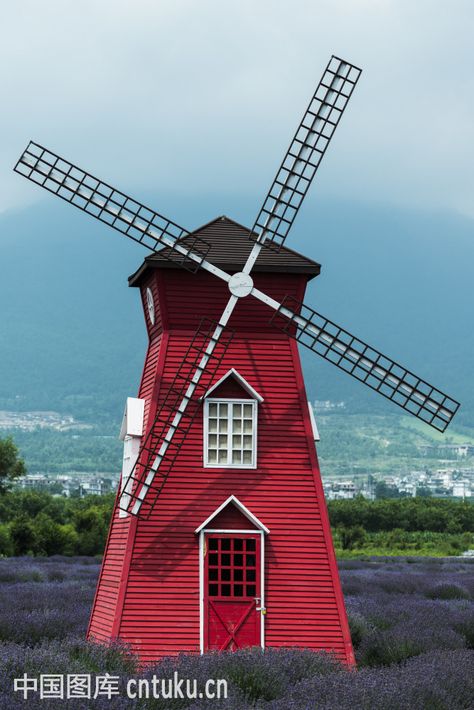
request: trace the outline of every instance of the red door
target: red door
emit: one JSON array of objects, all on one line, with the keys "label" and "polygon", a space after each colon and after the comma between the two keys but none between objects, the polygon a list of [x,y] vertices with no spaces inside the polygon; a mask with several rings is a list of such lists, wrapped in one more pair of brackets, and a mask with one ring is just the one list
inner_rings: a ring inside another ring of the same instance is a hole
[{"label": "red door", "polygon": [[207,534],[205,541],[205,562],[204,566],[205,644],[206,650],[232,650],[261,644],[261,619],[260,604],[261,600],[260,577],[260,535],[230,534]]}]

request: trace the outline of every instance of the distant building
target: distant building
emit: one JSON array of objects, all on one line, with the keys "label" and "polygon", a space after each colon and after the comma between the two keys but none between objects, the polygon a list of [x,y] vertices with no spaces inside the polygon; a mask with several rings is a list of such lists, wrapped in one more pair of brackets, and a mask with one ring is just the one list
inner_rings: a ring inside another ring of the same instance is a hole
[{"label": "distant building", "polygon": [[345,481],[329,481],[324,484],[324,488],[325,494],[328,500],[345,499],[353,499],[358,493],[355,483],[351,480],[347,480]]},{"label": "distant building", "polygon": [[458,497],[462,498],[471,497],[472,492],[471,489],[471,482],[465,479],[461,479],[453,482],[452,493],[453,497]]},{"label": "distant building", "polygon": [[324,488],[327,499],[345,499],[352,498],[359,494],[368,499],[375,499],[377,492],[377,486],[383,483],[386,488],[385,493],[391,497],[414,497],[418,494],[442,498],[474,498],[474,467],[466,466],[462,467],[451,461],[451,465],[433,470],[427,469],[423,470],[419,469],[408,470],[401,475],[388,475],[380,472],[370,473],[363,477],[358,477],[355,467],[351,466],[351,474],[356,474],[353,479],[341,480],[327,477],[324,481]]},{"label": "distant building", "polygon": [[89,480],[80,484],[80,493],[81,497],[88,495],[103,495],[111,490],[110,481],[106,481],[100,478]]},{"label": "distant building", "polygon": [[397,487],[400,494],[407,497],[416,497],[417,484],[405,478],[400,481]]},{"label": "distant building", "polygon": [[21,488],[26,489],[41,488],[49,484],[49,479],[43,474],[27,474],[20,478],[17,483]]},{"label": "distant building", "polygon": [[317,413],[321,413],[326,412],[337,410],[341,410],[345,409],[346,405],[344,401],[337,402],[333,402],[329,400],[319,401],[321,400],[316,400],[312,403]]},{"label": "distant building", "polygon": [[102,477],[95,474],[74,473],[70,474],[63,474],[55,476],[46,474],[27,474],[19,479],[16,483],[17,487],[24,489],[43,489],[54,485],[55,494],[67,497],[77,493],[82,497],[89,495],[103,495],[113,490],[115,485],[111,477]]},{"label": "distant building", "polygon": [[423,444],[418,447],[419,450],[423,455],[431,457],[437,457],[443,455],[450,455],[459,458],[463,458],[474,455],[474,445],[467,443],[460,444]]},{"label": "distant building", "polygon": [[51,429],[59,431],[81,430],[93,428],[91,424],[81,423],[75,420],[73,416],[63,414],[53,411],[33,411],[21,412],[0,410],[0,430],[18,429],[24,431],[33,431],[37,429]]}]

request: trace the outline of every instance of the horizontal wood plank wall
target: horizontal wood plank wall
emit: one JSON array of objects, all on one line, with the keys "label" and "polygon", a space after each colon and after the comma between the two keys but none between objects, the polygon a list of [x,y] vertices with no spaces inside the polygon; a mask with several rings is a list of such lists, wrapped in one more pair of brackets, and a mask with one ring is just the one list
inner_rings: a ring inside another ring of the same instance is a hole
[{"label": "horizontal wood plank wall", "polygon": [[232,530],[253,530],[257,531],[258,529],[253,522],[249,520],[246,516],[231,503],[215,516],[207,527],[211,529]]},{"label": "horizontal wood plank wall", "polygon": [[[120,518],[116,508],[112,517],[94,602],[87,636],[103,642],[119,635],[119,620],[117,616],[121,614],[121,592],[125,592],[128,562],[126,555],[130,536],[133,532],[134,522],[130,517]],[[157,366],[162,338],[162,320],[159,305],[157,281],[152,277],[145,285],[142,294],[142,303],[145,314],[145,320],[149,337],[149,342],[138,397],[145,399],[144,430],[151,416],[154,416],[153,400]],[[155,325],[151,324],[146,304],[145,290],[148,285],[152,290],[155,302]],[[118,498],[120,487],[120,483],[117,492]]]},{"label": "horizontal wood plank wall", "polygon": [[[338,609],[339,578],[331,571],[320,512],[325,500],[318,500],[314,480],[314,458],[310,454],[305,419],[308,415],[306,395],[297,381],[297,353],[286,336],[268,325],[273,311],[250,297],[239,302],[229,325],[235,329],[235,337],[224,357],[215,382],[233,366],[265,399],[259,408],[257,469],[203,468],[202,413],[198,415],[185,441],[151,519],[138,521],[119,635],[137,648],[144,662],[180,652],[199,652],[199,585],[198,540],[193,531],[232,493],[271,530],[266,540],[266,645],[275,647],[296,646],[333,651],[342,659],[347,659],[341,615]],[[169,338],[162,382],[170,382],[182,358],[193,332],[203,315],[218,318],[228,298],[227,288],[206,274],[185,276],[169,270],[154,278],[163,278],[169,331]],[[293,275],[255,274],[257,286],[279,300],[287,293],[301,297],[305,277]]]},{"label": "horizontal wood plank wall", "polygon": [[209,399],[216,398],[241,399],[252,399],[251,395],[243,388],[242,384],[235,379],[231,374],[209,395]]}]

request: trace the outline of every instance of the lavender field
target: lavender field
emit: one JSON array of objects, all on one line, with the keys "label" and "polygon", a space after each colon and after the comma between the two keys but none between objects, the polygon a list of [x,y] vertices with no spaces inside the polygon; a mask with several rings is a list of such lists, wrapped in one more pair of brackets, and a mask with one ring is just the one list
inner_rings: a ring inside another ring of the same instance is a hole
[{"label": "lavender field", "polygon": [[[0,560],[0,708],[38,707],[48,709],[61,707],[82,708],[191,708],[213,708],[279,710],[357,710],[437,710],[474,709],[474,561],[454,559],[398,558],[375,558],[367,561],[351,560],[341,561],[340,566],[358,665],[357,672],[347,671],[326,655],[294,650],[260,652],[256,650],[219,655],[189,656],[167,661],[152,669],[138,671],[133,657],[119,644],[106,649],[84,642],[84,636],[99,567],[95,558],[13,558]],[[123,682],[132,675],[170,677],[176,668],[183,678],[227,678],[229,683],[229,700],[129,700],[124,696],[93,700],[23,699],[13,691],[13,678],[27,675],[81,673],[102,674],[106,672],[120,676]]]}]

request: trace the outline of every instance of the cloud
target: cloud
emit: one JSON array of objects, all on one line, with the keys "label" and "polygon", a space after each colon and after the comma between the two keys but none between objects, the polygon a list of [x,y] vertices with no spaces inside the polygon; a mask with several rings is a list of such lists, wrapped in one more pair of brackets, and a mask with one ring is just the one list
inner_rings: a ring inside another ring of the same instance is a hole
[{"label": "cloud", "polygon": [[332,52],[361,66],[365,70],[318,175],[318,192],[325,197],[406,204],[431,209],[452,209],[474,216],[474,79],[472,74],[474,7],[470,0],[416,0],[296,0],[292,3],[268,0],[230,2],[179,0],[154,2],[150,0],[85,0],[79,4],[68,0],[27,0],[2,6],[0,22],[0,82],[5,107],[0,117],[0,210],[21,206],[44,196],[10,169],[30,137],[99,176],[133,193],[148,190],[216,193],[255,194],[256,203],[264,195],[302,113]]}]

